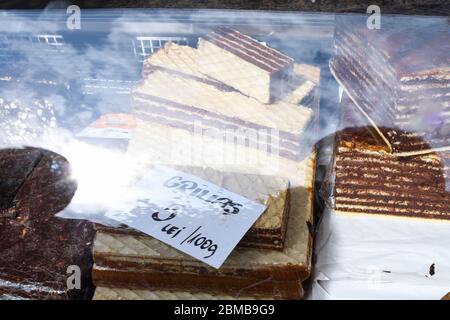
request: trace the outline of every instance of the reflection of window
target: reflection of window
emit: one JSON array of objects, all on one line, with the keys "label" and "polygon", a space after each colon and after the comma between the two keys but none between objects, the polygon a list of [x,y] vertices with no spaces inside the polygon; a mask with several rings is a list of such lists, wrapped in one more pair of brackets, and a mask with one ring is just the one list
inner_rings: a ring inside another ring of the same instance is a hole
[{"label": "reflection of window", "polygon": [[137,37],[133,42],[133,46],[135,55],[140,61],[144,60],[146,56],[150,55],[160,48],[164,46],[165,43],[169,42],[174,42],[183,45],[188,45],[188,39],[179,37]]},{"label": "reflection of window", "polygon": [[9,64],[13,61],[18,64],[22,53],[37,50],[48,50],[60,52],[63,52],[64,38],[60,35],[50,35],[46,34],[42,35],[34,35],[17,33],[7,34],[0,34],[0,64]]},{"label": "reflection of window", "polygon": [[39,43],[43,43],[46,44],[50,46],[60,46],[64,44],[64,40],[62,36],[58,35],[39,35],[37,36],[37,40]]}]

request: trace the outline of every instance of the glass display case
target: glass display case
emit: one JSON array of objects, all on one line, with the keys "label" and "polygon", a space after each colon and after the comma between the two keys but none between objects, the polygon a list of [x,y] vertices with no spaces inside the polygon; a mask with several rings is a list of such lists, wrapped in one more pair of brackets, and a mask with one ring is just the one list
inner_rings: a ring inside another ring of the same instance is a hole
[{"label": "glass display case", "polygon": [[[219,299],[440,298],[450,289],[448,237],[450,213],[450,55],[450,27],[447,17],[390,15],[220,10],[145,9],[74,9],[68,10],[0,10],[0,251],[0,299]],[[195,239],[196,226],[203,226],[203,241]],[[168,222],[186,225],[168,233]],[[175,177],[181,179],[174,191],[168,182]],[[189,236],[178,242],[176,230]]]}]

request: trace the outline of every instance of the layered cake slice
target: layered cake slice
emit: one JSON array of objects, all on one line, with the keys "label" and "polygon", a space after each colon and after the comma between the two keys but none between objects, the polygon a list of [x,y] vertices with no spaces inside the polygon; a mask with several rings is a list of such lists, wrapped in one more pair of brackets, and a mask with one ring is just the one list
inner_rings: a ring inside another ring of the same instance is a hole
[{"label": "layered cake slice", "polygon": [[[384,141],[394,153],[405,156],[409,155],[429,153],[433,150],[450,150],[450,62],[448,41],[450,32],[446,21],[419,23],[413,27],[403,24],[393,24],[378,30],[369,30],[366,26],[366,20],[345,16],[338,19],[335,34],[335,55],[330,62],[331,70],[337,80],[359,109],[370,121]],[[382,131],[381,126],[388,129]]]},{"label": "layered cake slice", "polygon": [[[265,176],[228,172],[220,172],[209,168],[181,167],[174,167],[174,169],[191,174],[200,178],[266,206],[266,209],[243,238],[239,244],[242,246],[282,250],[284,246],[290,203],[289,181],[271,176]],[[137,231],[127,228],[111,228],[98,225],[98,230],[136,235],[145,235]]]},{"label": "layered cake slice", "polygon": [[94,257],[95,263],[93,274],[95,285],[102,287],[145,288],[188,291],[193,292],[197,291],[235,295],[297,299],[303,296],[302,283],[310,274],[311,238],[308,226],[312,214],[313,182],[315,153],[313,153],[302,162],[301,172],[304,174],[303,183],[290,187],[291,203],[285,245],[283,251],[239,247],[234,250],[220,269],[215,269],[178,251],[151,237],[122,234],[98,231],[94,245]]},{"label": "layered cake slice", "polygon": [[[65,159],[60,156],[50,152],[33,149],[14,150],[6,149],[0,151],[0,163],[9,163],[6,168],[8,172],[0,171],[0,181],[4,181],[3,173],[7,178],[11,171],[17,173],[18,182],[13,184],[10,176],[8,185],[20,184],[15,193],[9,212],[14,213],[8,216],[0,216],[0,299],[89,299],[93,293],[90,270],[92,266],[92,245],[94,237],[94,230],[92,224],[85,221],[60,219],[54,216],[69,203],[76,189],[76,184],[69,177],[69,165]],[[68,279],[76,270],[80,272],[72,279]],[[70,288],[69,283],[75,285]]]},{"label": "layered cake slice", "polygon": [[254,39],[230,28],[220,28],[199,39],[198,47],[199,55],[198,64],[201,72],[238,90],[244,94],[257,99],[263,103],[271,103],[283,97],[287,91],[287,86],[290,80],[294,63],[293,59],[285,55],[274,49],[268,47]]},{"label": "layered cake slice", "polygon": [[334,205],[337,212],[348,214],[361,214],[397,216],[427,219],[450,220],[450,192],[449,188],[450,154],[446,152],[406,157],[399,157],[391,154],[386,146],[373,131],[368,121],[356,112],[356,106],[348,99],[344,99],[342,108],[343,112],[342,125],[345,129],[337,134],[334,159],[335,172],[334,181]]}]

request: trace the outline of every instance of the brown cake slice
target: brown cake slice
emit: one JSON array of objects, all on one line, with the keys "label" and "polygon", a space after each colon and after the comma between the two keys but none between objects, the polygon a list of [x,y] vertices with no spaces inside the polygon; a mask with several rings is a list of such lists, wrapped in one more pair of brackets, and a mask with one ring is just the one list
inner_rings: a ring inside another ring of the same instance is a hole
[{"label": "brown cake slice", "polygon": [[257,99],[263,103],[272,103],[282,98],[287,91],[287,87],[292,75],[292,71],[294,62],[293,59],[285,55],[274,49],[268,47],[254,39],[230,28],[220,28],[199,39],[198,49],[199,53],[199,62],[200,71],[206,75],[238,90],[244,94]]},{"label": "brown cake slice", "polygon": [[[90,270],[92,266],[92,257],[91,248],[94,236],[93,224],[79,220],[66,220],[53,216],[63,209],[71,200],[77,186],[70,178],[69,164],[64,158],[51,152],[28,148],[19,150],[5,149],[0,151],[0,180],[3,184],[4,173],[9,181],[7,185],[14,186],[15,192],[13,200],[8,208],[10,216],[0,216],[0,298],[17,299],[82,299],[91,297],[93,292]],[[69,275],[66,270],[73,265],[79,266],[81,273],[81,289],[69,289],[67,283]],[[11,173],[15,172],[18,180],[14,181]],[[3,192],[0,196],[3,199]]]},{"label": "brown cake slice", "polygon": [[450,190],[448,186],[450,182],[450,154],[445,152],[406,157],[399,157],[391,154],[386,146],[373,131],[367,120],[356,112],[356,108],[350,100],[344,98],[342,106],[343,113],[342,128],[347,128],[337,134],[334,161],[335,170],[334,185],[334,204],[337,212],[348,214],[364,214],[388,216],[397,216],[413,218],[445,220],[450,220]]},{"label": "brown cake slice", "polygon": [[94,245],[94,257],[95,263],[93,274],[95,285],[105,287],[111,286],[127,288],[159,288],[167,290],[177,290],[193,292],[197,291],[236,295],[297,299],[303,297],[302,282],[310,275],[311,239],[308,225],[311,221],[312,214],[313,184],[315,153],[302,162],[300,170],[289,174],[302,176],[302,182],[290,187],[291,205],[284,249],[280,251],[239,247],[232,252],[220,269],[215,269],[178,251],[151,237],[130,235],[98,231]]}]

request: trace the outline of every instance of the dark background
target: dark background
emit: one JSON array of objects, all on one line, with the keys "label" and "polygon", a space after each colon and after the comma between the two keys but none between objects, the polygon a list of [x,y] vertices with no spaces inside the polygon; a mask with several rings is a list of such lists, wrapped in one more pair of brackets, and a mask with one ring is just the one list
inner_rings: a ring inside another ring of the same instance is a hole
[{"label": "dark background", "polygon": [[450,15],[450,4],[449,0],[373,0],[369,1],[363,0],[155,0],[113,0],[109,1],[93,0],[89,1],[85,0],[74,0],[70,1],[64,0],[49,1],[41,0],[20,1],[16,0],[5,0],[0,2],[0,9],[40,9],[48,7],[66,7],[70,4],[75,4],[83,8],[101,8],[132,7],[137,8],[141,7],[150,8],[178,8],[219,9],[243,9],[266,10],[288,10],[340,12],[365,12],[369,4],[374,4],[379,5],[383,13],[411,14],[428,15],[442,15],[446,16]]}]

